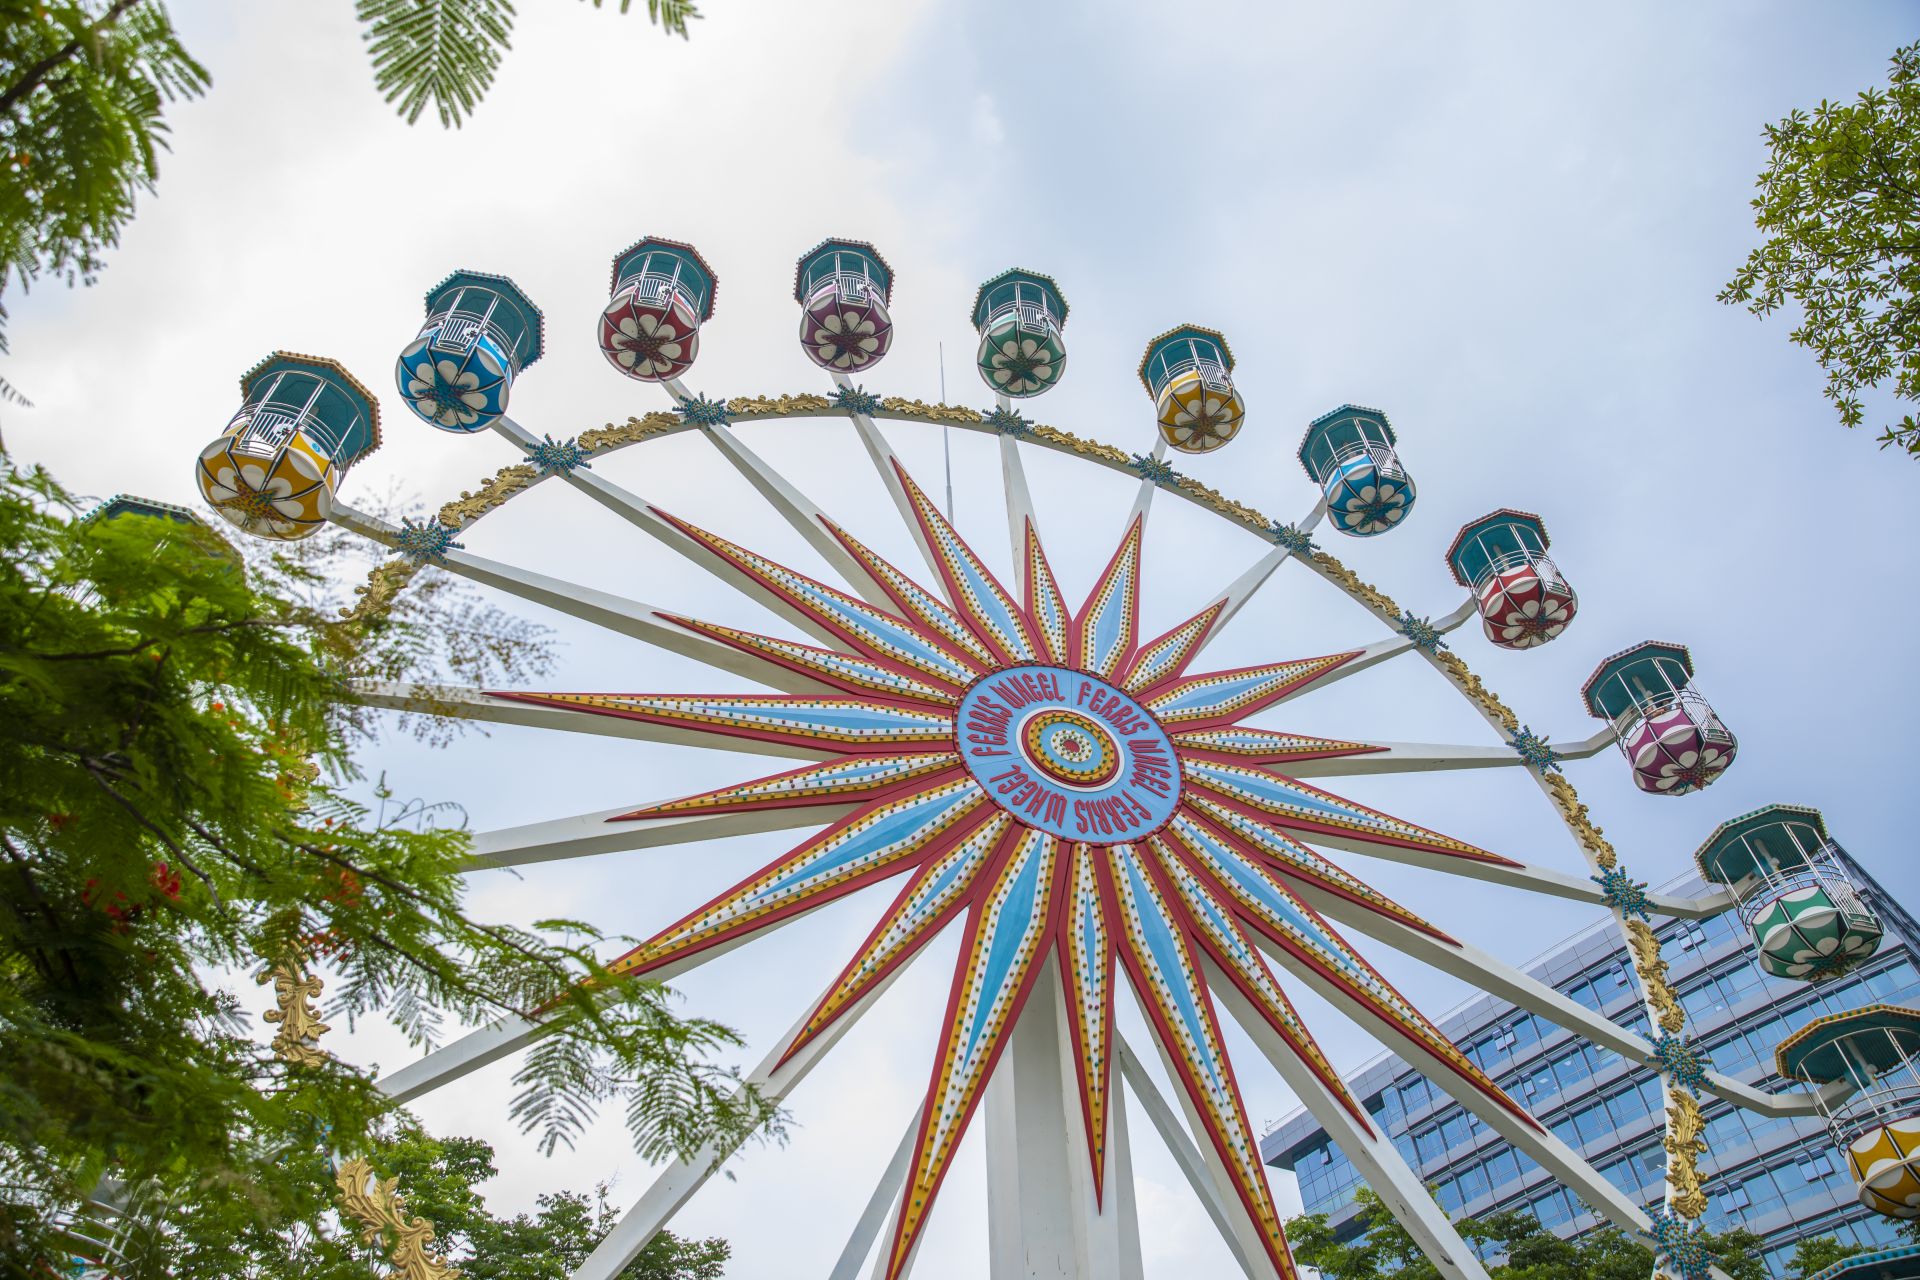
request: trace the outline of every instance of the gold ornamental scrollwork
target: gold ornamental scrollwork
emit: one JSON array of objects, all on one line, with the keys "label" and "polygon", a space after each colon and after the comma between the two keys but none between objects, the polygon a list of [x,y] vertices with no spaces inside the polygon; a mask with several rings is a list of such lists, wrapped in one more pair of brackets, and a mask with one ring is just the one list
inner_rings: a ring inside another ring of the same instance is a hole
[{"label": "gold ornamental scrollwork", "polygon": [[1580,801],[1574,787],[1562,774],[1549,774],[1543,779],[1550,795],[1576,839],[1593,854],[1598,864],[1605,869],[1611,869],[1617,865],[1617,856],[1612,846],[1604,837],[1602,829],[1590,821],[1588,807]]},{"label": "gold ornamental scrollwork", "polygon": [[1673,1212],[1689,1219],[1699,1219],[1708,1207],[1708,1199],[1701,1185],[1697,1160],[1709,1149],[1704,1137],[1705,1121],[1697,1101],[1682,1089],[1670,1088],[1667,1112],[1667,1133],[1663,1145],[1669,1157],[1667,1175]]},{"label": "gold ornamental scrollwork", "polygon": [[938,422],[978,423],[982,421],[982,413],[971,408],[944,404],[929,404],[921,400],[902,397],[887,397],[882,400],[882,407],[888,414],[913,419]]},{"label": "gold ornamental scrollwork", "polygon": [[1491,718],[1510,734],[1516,733],[1520,727],[1517,716],[1501,699],[1485,686],[1480,677],[1469,669],[1465,661],[1449,651],[1442,650],[1433,655],[1434,659],[1452,681]]},{"label": "gold ornamental scrollwork", "polygon": [[1395,601],[1377,588],[1359,578],[1357,574],[1328,552],[1315,550],[1311,556],[1312,563],[1320,572],[1389,622],[1396,621],[1403,612]]},{"label": "gold ornamental scrollwork", "polygon": [[764,417],[781,417],[808,414],[825,414],[833,409],[833,403],[826,397],[805,393],[796,395],[783,395],[775,397],[727,397],[726,402],[729,415],[736,419]]},{"label": "gold ornamental scrollwork", "polygon": [[361,1238],[370,1245],[387,1238],[392,1262],[392,1276],[401,1280],[457,1280],[461,1273],[433,1251],[434,1233],[432,1226],[419,1216],[407,1217],[404,1198],[396,1191],[398,1178],[379,1179],[363,1157],[341,1163],[335,1172],[342,1213],[358,1221]]},{"label": "gold ornamental scrollwork", "polygon": [[657,435],[665,434],[682,426],[682,421],[677,414],[665,411],[655,411],[639,418],[630,418],[624,423],[609,423],[582,433],[576,443],[589,454],[598,454],[613,448],[634,444]]},{"label": "gold ornamental scrollwork", "polygon": [[473,491],[463,491],[460,497],[443,505],[437,514],[440,523],[456,530],[463,529],[488,512],[502,505],[512,497],[533,485],[539,478],[539,472],[530,463],[517,463],[502,467]]},{"label": "gold ornamental scrollwork", "polygon": [[320,1066],[329,1055],[318,1047],[318,1039],[331,1028],[320,1019],[310,1003],[321,995],[324,984],[320,976],[303,972],[296,957],[273,964],[255,979],[262,984],[272,982],[277,1008],[264,1012],[263,1020],[278,1027],[271,1046],[276,1055],[285,1061],[307,1067]]},{"label": "gold ornamental scrollwork", "polygon": [[1651,926],[1645,920],[1629,919],[1625,923],[1637,973],[1641,980],[1648,1002],[1656,1012],[1658,1024],[1670,1034],[1679,1034],[1685,1027],[1685,1013],[1666,978],[1668,966],[1661,953],[1660,943]]}]

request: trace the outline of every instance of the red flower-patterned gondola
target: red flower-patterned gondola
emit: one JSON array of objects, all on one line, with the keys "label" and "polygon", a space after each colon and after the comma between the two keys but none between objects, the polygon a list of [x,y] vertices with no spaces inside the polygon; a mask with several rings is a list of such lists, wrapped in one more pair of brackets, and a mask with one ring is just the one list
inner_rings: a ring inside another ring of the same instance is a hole
[{"label": "red flower-patterned gondola", "polygon": [[801,305],[800,341],[810,360],[828,371],[851,373],[866,369],[884,357],[891,344],[894,326],[887,307],[891,298],[892,270],[871,243],[829,238],[803,256],[797,265],[794,296]]},{"label": "red flower-patterned gondola", "polygon": [[1546,553],[1549,541],[1542,521],[1533,514],[1503,508],[1462,527],[1445,556],[1455,580],[1473,591],[1487,639],[1502,648],[1525,649],[1540,646],[1560,635],[1577,612],[1578,597]]},{"label": "red flower-patterned gondola", "polygon": [[599,320],[599,346],[610,363],[623,374],[641,381],[659,382],[680,377],[690,369],[699,351],[699,326],[712,316],[717,278],[692,246],[650,237],[638,242],[613,260],[611,299]]}]

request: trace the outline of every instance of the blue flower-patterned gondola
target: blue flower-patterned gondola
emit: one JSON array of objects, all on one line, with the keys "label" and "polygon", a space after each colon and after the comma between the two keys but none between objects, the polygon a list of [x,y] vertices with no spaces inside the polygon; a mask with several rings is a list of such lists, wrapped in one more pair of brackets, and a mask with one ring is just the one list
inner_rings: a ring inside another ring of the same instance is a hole
[{"label": "blue flower-patterned gondola", "polygon": [[1397,456],[1395,433],[1382,411],[1347,404],[1312,421],[1297,453],[1304,468],[1325,493],[1329,519],[1340,532],[1353,536],[1375,536],[1400,524],[1414,506],[1416,488]]},{"label": "blue flower-patterned gondola", "polygon": [[451,432],[470,433],[486,429],[506,412],[510,388],[516,374],[541,356],[544,316],[526,295],[507,277],[459,270],[426,294],[427,323],[397,359],[396,378],[399,390],[414,413],[432,425]]}]

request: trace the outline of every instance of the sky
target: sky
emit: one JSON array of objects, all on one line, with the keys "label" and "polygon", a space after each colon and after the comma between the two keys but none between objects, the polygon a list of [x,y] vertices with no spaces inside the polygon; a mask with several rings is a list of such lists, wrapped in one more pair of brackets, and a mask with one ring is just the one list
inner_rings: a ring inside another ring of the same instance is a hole
[{"label": "sky", "polygon": [[[977,282],[1013,264],[1054,274],[1070,300],[1068,375],[1028,416],[1135,451],[1151,445],[1151,407],[1132,373],[1147,338],[1182,321],[1225,330],[1250,412],[1239,440],[1180,469],[1280,519],[1304,515],[1315,497],[1293,454],[1306,421],[1345,401],[1387,410],[1421,498],[1392,535],[1331,548],[1416,613],[1439,616],[1459,602],[1441,555],[1459,525],[1502,505],[1541,513],[1582,604],[1576,624],[1546,649],[1507,654],[1466,627],[1453,644],[1532,727],[1564,743],[1590,734],[1577,688],[1602,657],[1649,638],[1689,644],[1701,687],[1741,739],[1739,761],[1712,789],[1680,800],[1641,795],[1612,751],[1569,770],[1634,875],[1665,882],[1718,822],[1773,801],[1818,805],[1838,838],[1897,894],[1920,901],[1902,758],[1916,700],[1912,463],[1837,425],[1786,316],[1762,322],[1714,298],[1756,238],[1748,205],[1766,121],[1884,80],[1887,55],[1916,31],[1916,5],[1181,4],[709,0],[689,42],[585,4],[526,3],[496,88],[463,130],[404,125],[377,97],[347,0],[174,4],[173,11],[215,83],[206,100],[176,107],[161,178],[94,287],[11,293],[9,379],[37,403],[3,410],[7,445],[81,492],[195,501],[189,464],[238,406],[237,377],[274,348],[333,355],[381,393],[386,444],[346,479],[348,502],[396,491],[436,505],[515,457],[503,439],[440,434],[404,411],[386,370],[420,324],[422,292],[457,267],[511,274],[547,312],[547,354],[514,387],[515,418],[558,439],[668,402],[607,368],[590,337],[614,253],[646,233],[693,241],[719,273],[718,306],[689,385],[712,396],[824,390],[796,342],[793,259],[829,234],[874,240],[896,268],[896,345],[867,388],[982,407],[967,316]],[[938,940],[792,1098],[792,1142],[744,1154],[693,1199],[674,1227],[733,1241],[735,1278],[825,1274],[923,1091],[955,946]],[[773,771],[755,758],[502,728],[437,750],[393,734],[364,761],[405,795],[460,802],[477,830],[670,797]],[[781,851],[777,835],[474,876],[471,906],[491,919],[583,918],[617,934],[648,935]],[[737,625],[774,627],[765,614],[560,485],[545,485],[464,536],[473,551]],[[869,890],[710,963],[678,983],[686,1009],[738,1027],[754,1063],[830,980],[887,900]],[[539,1192],[609,1181],[623,1205],[647,1184],[613,1114],[573,1151],[544,1159],[508,1118],[510,1067],[499,1066],[416,1108],[435,1131],[486,1136],[501,1152],[491,1203],[518,1212]],[[1575,871],[1579,857],[1551,811],[1519,773],[1340,780],[1353,798],[1519,858]],[[595,470],[803,571],[819,565],[702,441],[681,437],[621,453]],[[1487,743],[1487,728],[1429,669],[1403,661],[1287,706],[1276,727],[1391,740]],[[1519,964],[1598,917],[1593,910],[1349,855],[1344,862],[1465,939]],[[744,428],[746,441],[884,555],[910,564],[903,530],[842,422]],[[1378,625],[1303,570],[1284,569],[1208,652],[1223,667],[1378,639]],[[1261,552],[1255,539],[1163,497],[1148,532],[1146,635],[1186,617]],[[1057,573],[1077,597],[1110,553],[1133,491],[1124,481],[1047,456],[1028,461]],[[1133,1130],[1148,1275],[1221,1274],[1228,1258],[1173,1166],[1137,1116]],[[676,692],[725,687],[692,664],[509,601],[556,632],[555,688]],[[984,1159],[976,1125],[940,1198],[915,1275],[927,1280],[982,1274],[986,1255]],[[952,440],[956,522],[997,565],[1006,561],[994,446],[964,431]],[[1237,1032],[1229,1038],[1256,1131],[1294,1110],[1287,1091]],[[1402,990],[1436,1016],[1468,994],[1464,985],[1363,945]],[[1378,1046],[1292,985],[1335,1064],[1359,1066]],[[391,1029],[365,1022],[327,1047],[391,1071],[414,1054]],[[943,479],[939,432],[900,425],[890,435],[922,481]]]}]

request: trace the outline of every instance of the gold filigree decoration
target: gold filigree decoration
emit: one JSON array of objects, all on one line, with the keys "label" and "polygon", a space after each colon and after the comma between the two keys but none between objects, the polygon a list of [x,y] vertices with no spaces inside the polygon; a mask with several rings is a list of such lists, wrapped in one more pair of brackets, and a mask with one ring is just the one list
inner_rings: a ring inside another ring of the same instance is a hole
[{"label": "gold filigree decoration", "polygon": [[326,1061],[328,1053],[318,1047],[318,1039],[331,1028],[321,1020],[308,1002],[320,997],[324,983],[318,975],[301,972],[298,955],[294,955],[274,964],[257,976],[257,983],[273,983],[277,1008],[264,1012],[262,1020],[279,1026],[272,1042],[273,1051],[284,1061],[314,1068]]},{"label": "gold filigree decoration", "polygon": [[1402,615],[1402,611],[1396,602],[1372,585],[1361,580],[1358,575],[1329,553],[1322,551],[1314,551],[1309,562],[1311,567],[1339,585],[1389,622],[1396,622]]},{"label": "gold filigree decoration", "polygon": [[577,440],[578,445],[590,454],[598,454],[676,430],[686,425],[676,413],[665,411],[654,411],[640,418],[629,418],[624,424],[609,423],[581,434]]},{"label": "gold filigree decoration", "polygon": [[1617,863],[1617,856],[1612,846],[1604,837],[1602,829],[1591,822],[1587,805],[1580,801],[1570,781],[1560,774],[1547,774],[1544,781],[1550,795],[1577,840],[1592,853],[1600,867],[1611,870]]},{"label": "gold filigree decoration", "polygon": [[463,491],[459,498],[443,505],[438,514],[440,523],[456,530],[463,529],[488,512],[502,505],[513,496],[530,487],[540,478],[538,470],[530,464],[522,462],[502,467],[474,491]]},{"label": "gold filigree decoration", "polygon": [[1648,1001],[1657,1013],[1659,1026],[1671,1034],[1679,1034],[1685,1026],[1685,1013],[1666,978],[1668,966],[1661,953],[1660,943],[1649,922],[1638,919],[1629,919],[1624,922],[1636,963],[1636,970],[1643,984]]},{"label": "gold filigree decoration", "polygon": [[729,416],[736,419],[826,413],[833,409],[832,402],[826,397],[804,393],[797,395],[783,395],[775,397],[727,397],[726,402]]},{"label": "gold filigree decoration", "polygon": [[335,1173],[342,1211],[359,1222],[362,1239],[371,1245],[386,1237],[391,1248],[392,1275],[400,1280],[457,1280],[461,1273],[433,1251],[434,1233],[432,1226],[419,1216],[408,1218],[404,1198],[396,1191],[398,1178],[379,1179],[363,1157],[341,1163]]},{"label": "gold filigree decoration", "polygon": [[1237,502],[1227,499],[1217,491],[1185,475],[1178,478],[1177,487],[1195,500],[1222,515],[1256,531],[1265,531],[1271,525],[1258,511]]},{"label": "gold filigree decoration", "polygon": [[358,598],[353,605],[340,611],[341,619],[350,622],[362,622],[385,613],[392,605],[395,598],[411,581],[419,567],[404,559],[396,558],[377,565],[371,570],[365,583],[355,589]]},{"label": "gold filigree decoration", "polygon": [[1450,652],[1443,650],[1431,656],[1448,677],[1454,683],[1490,717],[1510,734],[1518,732],[1520,726],[1516,714],[1499,697],[1486,687],[1479,676],[1471,671],[1463,659]]},{"label": "gold filigree decoration", "polygon": [[1698,1102],[1684,1090],[1669,1086],[1667,1112],[1667,1132],[1663,1145],[1669,1157],[1667,1174],[1672,1212],[1689,1219],[1699,1219],[1708,1207],[1708,1198],[1701,1185],[1698,1160],[1709,1148],[1704,1136],[1705,1122]]},{"label": "gold filigree decoration", "polygon": [[[928,404],[920,400],[901,397],[887,397],[882,400],[883,409],[890,415],[936,422],[953,422],[980,423],[983,416],[979,411],[967,407],[943,404]],[[1036,427],[1036,432],[1048,429]]]}]

